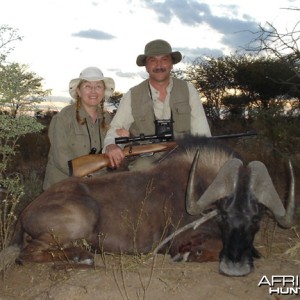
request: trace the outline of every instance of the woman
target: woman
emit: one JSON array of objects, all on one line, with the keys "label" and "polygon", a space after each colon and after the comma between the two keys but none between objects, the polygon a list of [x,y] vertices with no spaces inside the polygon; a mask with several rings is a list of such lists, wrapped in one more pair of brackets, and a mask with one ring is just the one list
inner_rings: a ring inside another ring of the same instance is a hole
[{"label": "woman", "polygon": [[80,156],[92,153],[100,153],[102,149],[104,139],[110,119],[109,113],[104,110],[104,103],[113,93],[115,86],[113,78],[104,77],[102,71],[95,67],[88,67],[81,72],[79,77],[71,80],[69,84],[69,92],[75,103],[65,107],[56,115],[52,119],[49,128],[50,147],[43,188],[45,190],[55,183],[61,181],[69,176],[68,161]]}]

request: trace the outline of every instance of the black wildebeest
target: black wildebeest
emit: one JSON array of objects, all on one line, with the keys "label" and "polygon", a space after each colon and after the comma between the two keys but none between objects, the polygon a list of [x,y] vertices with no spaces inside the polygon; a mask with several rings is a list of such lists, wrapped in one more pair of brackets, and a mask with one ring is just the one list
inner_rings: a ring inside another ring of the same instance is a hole
[{"label": "black wildebeest", "polygon": [[74,246],[74,241],[84,239],[93,249],[113,253],[150,253],[162,239],[181,227],[197,219],[202,212],[217,206],[218,216],[194,230],[190,229],[178,235],[159,250],[163,253],[168,252],[171,256],[179,260],[195,261],[220,260],[219,269],[222,274],[233,276],[247,275],[253,268],[253,258],[260,256],[253,246],[254,238],[259,226],[265,208],[271,212],[278,223],[284,227],[291,227],[293,219],[295,202],[293,172],[290,166],[291,180],[288,204],[285,210],[264,164],[255,160],[245,167],[237,154],[220,143],[204,138],[190,136],[178,141],[178,147],[170,156],[146,171],[112,173],[104,176],[97,176],[90,178],[70,178],[55,185],[43,193],[23,210],[18,219],[9,249],[16,250],[20,262],[30,261],[39,262],[50,261],[64,257],[78,263],[93,264],[93,255],[82,248]]}]

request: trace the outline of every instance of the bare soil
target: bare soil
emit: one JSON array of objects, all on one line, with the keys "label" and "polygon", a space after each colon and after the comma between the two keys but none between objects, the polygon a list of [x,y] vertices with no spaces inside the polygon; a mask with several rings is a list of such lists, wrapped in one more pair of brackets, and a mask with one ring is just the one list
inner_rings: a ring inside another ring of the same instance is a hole
[{"label": "bare soil", "polygon": [[242,300],[270,299],[274,300],[285,299],[300,299],[300,292],[289,295],[284,295],[269,294],[268,286],[257,287],[264,274],[270,281],[272,275],[300,275],[300,249],[299,226],[286,230],[278,228],[270,219],[266,218],[256,238],[255,244],[263,257],[255,261],[255,270],[246,277],[227,277],[218,273],[218,262],[202,263],[183,263],[173,262],[169,256],[158,255],[157,257],[143,256],[137,257],[133,256],[95,255],[95,266],[91,268],[76,268],[70,264],[65,265],[53,264],[28,264],[21,266],[15,265],[5,271],[4,276],[0,282],[0,299],[8,300],[17,299],[52,299],[59,300],[70,299],[74,300],[79,299],[123,300],[140,299],[171,299],[175,300],[188,299],[203,299]]}]

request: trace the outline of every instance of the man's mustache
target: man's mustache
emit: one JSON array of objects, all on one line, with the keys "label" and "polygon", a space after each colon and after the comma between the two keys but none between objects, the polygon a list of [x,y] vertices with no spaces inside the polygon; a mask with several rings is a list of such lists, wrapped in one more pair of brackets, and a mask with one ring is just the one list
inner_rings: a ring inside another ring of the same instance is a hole
[{"label": "man's mustache", "polygon": [[166,69],[164,68],[156,68],[152,70],[154,71],[152,72],[157,73],[166,72]]}]

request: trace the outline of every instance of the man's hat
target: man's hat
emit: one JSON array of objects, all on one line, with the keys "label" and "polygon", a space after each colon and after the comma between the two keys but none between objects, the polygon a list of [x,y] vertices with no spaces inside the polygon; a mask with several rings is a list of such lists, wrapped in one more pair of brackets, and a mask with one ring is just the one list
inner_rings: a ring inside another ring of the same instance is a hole
[{"label": "man's hat", "polygon": [[181,53],[178,51],[172,51],[172,49],[169,43],[163,40],[159,39],[152,41],[145,45],[144,54],[139,55],[136,60],[137,65],[140,66],[145,66],[147,57],[152,56],[162,55],[171,54],[173,60],[173,64],[177,64],[181,61],[182,57]]}]

